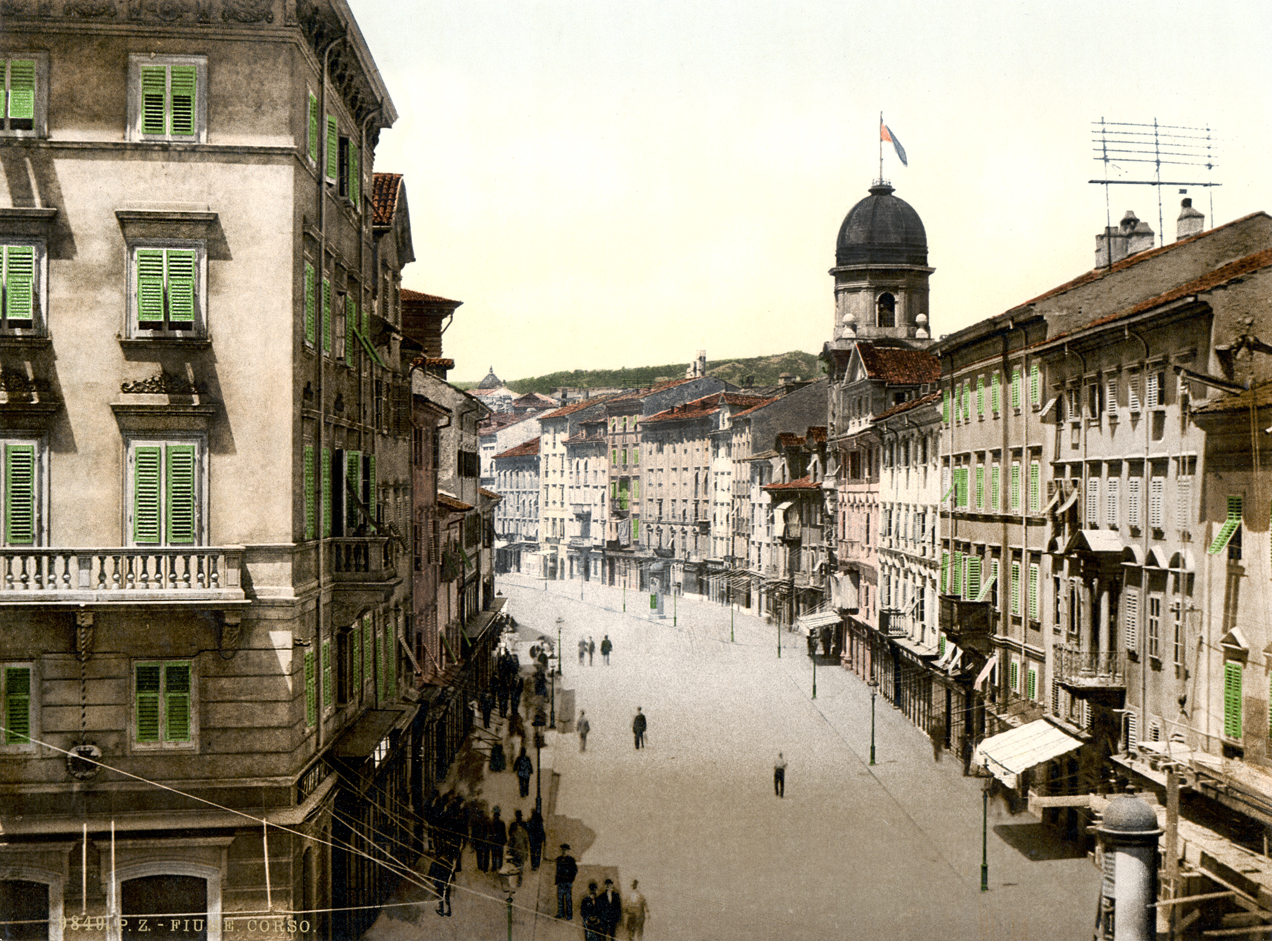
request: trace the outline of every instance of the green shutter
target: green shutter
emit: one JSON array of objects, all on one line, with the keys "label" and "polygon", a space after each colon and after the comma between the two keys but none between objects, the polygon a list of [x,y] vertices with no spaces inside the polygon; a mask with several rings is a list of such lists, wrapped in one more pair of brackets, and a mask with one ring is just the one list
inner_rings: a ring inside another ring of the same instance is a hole
[{"label": "green shutter", "polygon": [[194,445],[167,445],[167,486],[166,491],[167,545],[193,545],[196,540],[196,450]]},{"label": "green shutter", "polygon": [[314,455],[314,449],[312,445],[305,445],[303,449],[303,479],[304,539],[309,540],[314,539],[316,534],[315,478]]},{"label": "green shutter", "polygon": [[1013,367],[1011,382],[1011,405],[1013,409],[1020,407],[1021,387],[1021,372],[1019,367]]},{"label": "green shutter", "polygon": [[308,155],[311,162],[317,163],[318,157],[319,122],[318,101],[315,95],[311,93],[308,96]]},{"label": "green shutter", "polygon": [[332,665],[331,641],[323,640],[321,647],[322,671],[322,697],[324,708],[334,705],[334,679]]},{"label": "green shutter", "polygon": [[36,72],[34,60],[13,60],[9,63],[10,67],[8,105],[8,117],[13,119],[34,121],[35,105],[35,88]]},{"label": "green shutter", "polygon": [[384,662],[385,646],[381,632],[373,632],[372,636],[374,647],[374,654],[373,659],[377,666],[376,673],[376,691],[377,701],[384,702],[386,692]]},{"label": "green shutter", "polygon": [[367,456],[367,483],[366,490],[368,511],[374,521],[376,517],[375,509],[376,511],[378,493],[377,486],[376,461],[376,456],[372,454]]},{"label": "green shutter", "polygon": [[167,259],[168,313],[170,323],[175,324],[193,324],[195,319],[196,267],[196,253],[192,250],[169,249],[166,253]]},{"label": "green shutter", "polygon": [[967,591],[965,597],[971,600],[978,600],[981,586],[981,559],[969,556],[965,560]]},{"label": "green shutter", "polygon": [[950,413],[951,397],[949,389],[943,390],[942,409],[942,418],[943,422],[948,424],[950,420]]},{"label": "green shutter", "polygon": [[316,273],[312,264],[306,261],[304,271],[304,342],[311,347],[316,344]]},{"label": "green shutter", "polygon": [[1242,738],[1242,664],[1237,661],[1224,661],[1224,736],[1237,741]]},{"label": "green shutter", "polygon": [[386,639],[384,664],[386,679],[386,686],[389,699],[397,699],[397,632],[394,626],[386,626],[385,633]]},{"label": "green shutter", "polygon": [[139,249],[136,253],[137,303],[137,317],[139,324],[144,325],[155,323],[162,324],[164,315],[165,253],[162,249]]},{"label": "green shutter", "polygon": [[360,211],[361,207],[359,149],[357,145],[350,141],[348,151],[348,171],[347,192],[355,210]]},{"label": "green shutter", "polygon": [[1021,615],[1020,592],[1020,564],[1012,561],[1011,566],[1010,598],[1011,614],[1016,615]]},{"label": "green shutter", "polygon": [[640,498],[640,482],[639,478],[632,478],[631,485],[632,488],[631,492],[633,501],[638,501]]},{"label": "green shutter", "polygon": [[314,727],[317,723],[317,706],[315,660],[313,650],[306,650],[303,657],[306,702],[305,706],[307,727]]},{"label": "green shutter", "polygon": [[1026,698],[1033,700],[1036,698],[1036,691],[1037,673],[1035,669],[1030,668],[1027,672],[1026,679]]},{"label": "green shutter", "polygon": [[167,131],[166,113],[167,85],[167,66],[141,66],[141,129],[143,134],[152,135],[165,135]]},{"label": "green shutter", "polygon": [[24,744],[29,742],[31,730],[30,710],[31,690],[31,671],[29,667],[6,667],[4,679],[4,722],[6,726],[4,740],[5,744]]},{"label": "green shutter", "polygon": [[355,623],[351,629],[353,652],[353,686],[354,696],[362,688],[364,675],[363,668],[363,634]]},{"label": "green shutter", "polygon": [[191,740],[191,668],[188,662],[164,664],[164,716],[165,740],[173,742],[187,742]]},{"label": "green shutter", "polygon": [[361,451],[346,451],[346,485],[345,489],[346,517],[346,535],[352,535],[357,527],[359,513],[357,499],[361,494]]},{"label": "green shutter", "polygon": [[329,114],[327,118],[326,163],[326,176],[334,181],[338,176],[338,146],[339,138],[337,117]]},{"label": "green shutter", "polygon": [[34,316],[35,253],[33,246],[14,245],[5,248],[4,269],[4,316],[11,326],[23,326],[12,321],[32,321]]},{"label": "green shutter", "polygon": [[1010,689],[1015,692],[1017,689],[1019,673],[1019,664],[1013,660],[1010,664]]},{"label": "green shutter", "polygon": [[984,377],[982,375],[977,377],[976,386],[976,410],[978,418],[984,416],[985,394]]},{"label": "green shutter", "polygon": [[324,353],[329,353],[332,349],[331,320],[331,285],[329,279],[324,278],[322,282],[322,349]]},{"label": "green shutter", "polygon": [[321,486],[322,498],[321,503],[322,511],[321,530],[323,538],[330,537],[332,528],[332,466],[329,448],[321,448]]},{"label": "green shutter", "polygon": [[1037,513],[1040,509],[1040,463],[1035,461],[1030,463],[1029,474],[1029,510]]},{"label": "green shutter", "polygon": [[355,304],[351,295],[346,295],[345,300],[345,359],[346,365],[353,366],[353,359],[354,342],[357,332],[357,313]]},{"label": "green shutter", "polygon": [[134,520],[133,541],[139,545],[158,545],[160,541],[160,506],[162,462],[162,447],[146,445],[134,447]]},{"label": "green shutter", "polygon": [[999,465],[995,464],[991,466],[990,482],[990,496],[989,507],[991,511],[998,511],[1000,508],[1000,469]]},{"label": "green shutter", "polygon": [[197,70],[195,66],[183,66],[173,65],[171,69],[171,133],[175,136],[192,136],[196,134],[197,128],[196,102],[197,98]]},{"label": "green shutter", "polygon": [[23,545],[34,545],[36,525],[35,515],[36,503],[35,476],[35,447],[31,445],[6,444],[4,457],[5,519],[4,523],[5,543],[12,546]]},{"label": "green shutter", "polygon": [[1223,525],[1208,548],[1207,553],[1213,555],[1219,553],[1227,546],[1233,535],[1242,522],[1243,509],[1242,504],[1244,499],[1240,496],[1227,496],[1227,516]]},{"label": "green shutter", "polygon": [[984,479],[984,465],[977,465],[975,472],[975,497],[977,509],[984,509],[985,504]]},{"label": "green shutter", "polygon": [[1036,364],[1031,364],[1029,372],[1030,388],[1030,401],[1032,405],[1039,405],[1041,401],[1041,379],[1039,366]]},{"label": "green shutter", "polygon": [[990,399],[991,409],[992,413],[997,413],[1000,409],[1000,382],[998,374],[996,372],[991,375],[991,395]]},{"label": "green shutter", "polygon": [[1041,585],[1039,564],[1031,563],[1029,567],[1030,582],[1029,587],[1028,612],[1030,619],[1037,621],[1040,617],[1040,591]]},{"label": "green shutter", "polygon": [[950,569],[949,590],[949,594],[957,596],[961,596],[962,592],[962,562],[963,554],[959,551],[953,551],[952,556]]},{"label": "green shutter", "polygon": [[948,578],[950,558],[948,551],[942,551],[940,582],[940,591],[942,594],[947,593],[948,585]]},{"label": "green shutter", "polygon": [[136,737],[138,742],[158,742],[160,738],[160,712],[161,668],[158,663],[136,664],[135,673],[135,687]]},{"label": "green shutter", "polygon": [[371,615],[364,615],[362,628],[363,636],[364,668],[364,682],[372,680],[375,672],[376,652],[372,620]]}]

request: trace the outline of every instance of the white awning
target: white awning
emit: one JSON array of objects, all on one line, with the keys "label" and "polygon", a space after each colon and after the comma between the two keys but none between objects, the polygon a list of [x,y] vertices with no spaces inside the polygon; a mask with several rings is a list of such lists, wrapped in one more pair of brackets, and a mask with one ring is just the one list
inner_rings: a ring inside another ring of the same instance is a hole
[{"label": "white awning", "polygon": [[808,630],[819,629],[824,626],[838,625],[841,621],[840,615],[833,611],[823,611],[803,615],[797,618],[797,624],[801,629]]},{"label": "white awning", "polygon": [[997,661],[992,657],[989,658],[975,680],[974,687],[979,690],[983,688],[983,685],[990,674],[997,665]]},{"label": "white awning", "polygon": [[785,513],[793,504],[792,502],[783,502],[774,507],[774,537],[779,539],[785,537],[785,526],[786,522]]},{"label": "white awning", "polygon": [[977,766],[986,767],[1009,788],[1015,789],[1018,785],[1018,777],[1024,771],[1081,747],[1083,743],[1042,719],[1035,721],[988,738],[981,742],[973,752],[972,763]]}]

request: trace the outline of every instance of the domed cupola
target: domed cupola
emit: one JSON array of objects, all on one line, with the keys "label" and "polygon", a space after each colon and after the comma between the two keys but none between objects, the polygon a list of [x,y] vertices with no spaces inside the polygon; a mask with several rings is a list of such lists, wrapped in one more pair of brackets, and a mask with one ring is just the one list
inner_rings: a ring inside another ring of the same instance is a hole
[{"label": "domed cupola", "polygon": [[487,375],[476,387],[480,390],[488,390],[497,389],[503,386],[503,382],[493,371],[493,366],[491,366]]},{"label": "domed cupola", "polygon": [[836,247],[836,267],[830,271],[835,280],[836,310],[834,337],[837,342],[861,339],[902,341],[904,345],[920,347],[931,344],[928,314],[928,278],[934,269],[928,267],[926,233],[919,215],[907,202],[893,195],[894,189],[887,181],[877,180],[869,189],[869,195],[851,208],[840,227]]}]

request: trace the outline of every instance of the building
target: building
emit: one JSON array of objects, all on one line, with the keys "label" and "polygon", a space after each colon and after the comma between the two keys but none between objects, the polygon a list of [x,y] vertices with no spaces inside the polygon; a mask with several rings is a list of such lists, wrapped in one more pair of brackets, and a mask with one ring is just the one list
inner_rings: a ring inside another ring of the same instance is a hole
[{"label": "building", "polygon": [[495,526],[497,541],[496,572],[520,572],[533,577],[542,577],[538,565],[540,558],[538,551],[540,511],[540,438],[536,437],[494,456],[495,489],[503,498],[496,513]]},{"label": "building", "polygon": [[[539,534],[542,577],[549,579],[584,578],[580,542],[573,553],[568,552],[570,538],[580,538],[582,515],[577,515],[570,496],[583,484],[570,463],[568,440],[578,437],[583,421],[595,421],[604,415],[605,399],[588,398],[541,415],[540,458],[540,483],[541,489]],[[578,503],[579,514],[587,514],[589,530],[587,541],[591,545],[590,510],[592,503]],[[590,462],[588,468],[589,479],[597,470]],[[606,490],[600,482],[600,499],[605,499]],[[597,479],[603,482],[608,474],[604,470]]]},{"label": "building", "polygon": [[221,938],[223,916],[275,907],[302,913],[302,936],[355,935],[394,884],[368,857],[412,835],[383,805],[411,806],[408,730],[416,708],[404,699],[399,644],[409,613],[408,557],[393,528],[409,485],[409,434],[397,351],[399,268],[412,258],[405,207],[381,226],[371,203],[375,139],[397,114],[345,2],[241,4],[217,1],[192,5],[43,4],[6,6],[0,50],[10,94],[0,138],[7,173],[0,185],[0,244],[6,256],[3,360],[6,467],[4,571],[26,573],[0,586],[0,635],[7,707],[0,759],[0,892],[33,937],[61,937],[63,915],[200,913],[173,936]]},{"label": "building", "polygon": [[774,446],[780,479],[760,487],[769,497],[769,511],[765,519],[765,531],[773,534],[764,560],[765,593],[770,600],[769,613],[781,627],[794,628],[802,615],[821,612],[827,601],[828,548],[832,541],[826,538],[826,495],[823,487],[826,462],[826,426],[812,426],[802,435],[786,432],[778,433]]}]

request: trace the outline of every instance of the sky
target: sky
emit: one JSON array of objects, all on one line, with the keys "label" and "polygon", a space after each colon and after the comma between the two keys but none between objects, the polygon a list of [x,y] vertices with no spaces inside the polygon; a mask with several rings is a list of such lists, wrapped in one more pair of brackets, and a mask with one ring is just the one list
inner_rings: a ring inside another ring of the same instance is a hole
[{"label": "sky", "polygon": [[[349,0],[400,116],[377,145],[375,170],[405,173],[416,261],[404,271],[403,286],[463,301],[443,341],[455,381],[478,380],[491,365],[505,381],[561,370],[687,363],[703,348],[711,361],[794,350],[818,352],[833,330],[833,248],[842,219],[879,174],[879,113],[908,153],[908,167],[885,149],[883,175],[920,215],[927,231],[932,330],[938,337],[1010,308],[1093,267],[1095,235],[1130,209],[1173,242],[1180,188],[1163,186],[1159,227],[1157,187],[1120,184],[1106,188],[1088,183],[1106,175],[1092,148],[1101,121],[1204,129],[1177,133],[1212,137],[1215,167],[1163,167],[1162,179],[1219,183],[1187,190],[1209,226],[1272,208],[1272,65],[1266,50],[1272,14],[1267,0],[929,3],[819,0]],[[1123,162],[1109,169],[1115,179],[1153,179],[1153,165]]]}]

